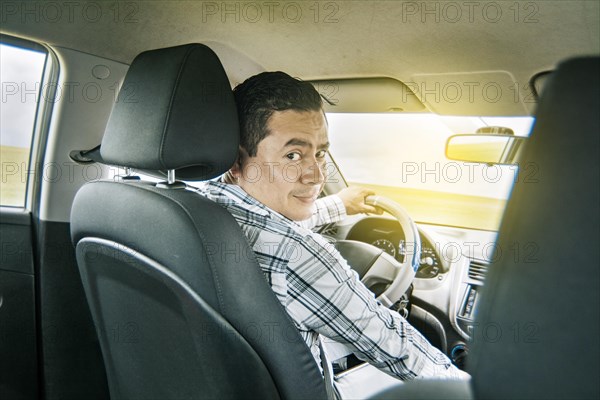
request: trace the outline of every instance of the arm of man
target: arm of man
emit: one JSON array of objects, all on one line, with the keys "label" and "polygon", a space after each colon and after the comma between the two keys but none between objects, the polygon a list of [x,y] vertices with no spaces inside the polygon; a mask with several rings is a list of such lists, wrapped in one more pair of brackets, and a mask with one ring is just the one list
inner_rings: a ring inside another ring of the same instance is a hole
[{"label": "arm of man", "polygon": [[309,234],[298,244],[300,251],[288,261],[287,276],[287,302],[286,309],[294,321],[300,324],[300,329],[313,331],[339,342],[347,344],[354,349],[357,356],[385,372],[403,380],[418,378],[438,378],[463,379],[469,375],[457,369],[445,355],[431,344],[401,316],[378,303],[371,292],[359,281],[358,276],[334,248],[317,234]]},{"label": "arm of man", "polygon": [[375,194],[373,191],[359,187],[347,187],[336,194],[324,197],[315,201],[315,211],[309,219],[298,222],[303,227],[309,229],[330,223],[338,222],[342,220],[348,215],[352,215],[360,213],[366,213],[381,214],[381,210],[375,207],[365,204],[364,200],[367,196]]},{"label": "arm of man", "polygon": [[341,198],[336,194],[328,196],[315,200],[315,211],[309,219],[297,222],[304,228],[309,229],[326,224],[338,222],[344,219],[347,215],[346,208]]}]

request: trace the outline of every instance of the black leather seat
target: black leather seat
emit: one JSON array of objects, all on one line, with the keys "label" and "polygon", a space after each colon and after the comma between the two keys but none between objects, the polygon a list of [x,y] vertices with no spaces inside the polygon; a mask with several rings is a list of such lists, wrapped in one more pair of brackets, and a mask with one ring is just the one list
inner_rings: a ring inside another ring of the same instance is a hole
[{"label": "black leather seat", "polygon": [[410,398],[414,399],[461,398],[492,399],[600,399],[600,335],[599,210],[600,58],[582,58],[568,61],[560,65],[545,88],[537,110],[535,126],[523,157],[521,175],[513,190],[499,233],[497,251],[487,277],[477,315],[473,347],[467,366],[472,376],[471,388],[464,384],[441,382],[415,382],[381,393],[379,399]]},{"label": "black leather seat", "polygon": [[216,55],[207,46],[192,44],[142,53],[132,63],[123,85],[136,88],[136,99],[115,103],[101,146],[102,158],[109,164],[155,171],[170,171],[170,181],[160,184],[132,181],[100,181],[87,184],[77,193],[72,209],[71,228],[84,288],[98,332],[108,377],[111,399],[287,398],[291,399],[327,398],[323,378],[309,350],[266,282],[235,220],[220,206],[179,185],[172,176],[200,180],[218,176],[232,165],[238,150],[238,125],[235,105],[227,77]]}]

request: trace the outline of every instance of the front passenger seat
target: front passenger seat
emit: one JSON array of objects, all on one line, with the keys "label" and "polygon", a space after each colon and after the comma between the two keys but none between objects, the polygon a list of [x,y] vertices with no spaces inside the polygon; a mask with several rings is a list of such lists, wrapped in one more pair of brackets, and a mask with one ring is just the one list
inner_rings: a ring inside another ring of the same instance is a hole
[{"label": "front passenger seat", "polygon": [[238,121],[230,84],[218,58],[208,47],[198,43],[140,53],[132,63],[122,86],[135,88],[136,99],[115,103],[101,146],[101,156],[108,164],[153,171],[168,171],[168,180],[158,184],[133,180],[92,182],[82,187],[75,197],[71,217],[71,231],[84,288],[99,337],[112,399],[150,398],[173,399],[232,398],[289,399],[326,398],[324,379],[308,348],[268,285],[237,223],[225,209],[191,191],[175,179],[204,180],[219,176],[233,164],[238,150]]},{"label": "front passenger seat", "polygon": [[543,92],[537,109],[535,126],[522,158],[523,169],[506,208],[498,237],[498,245],[479,301],[472,350],[467,361],[467,370],[472,376],[472,385],[456,382],[416,381],[379,393],[379,399],[558,399],[600,399],[600,333],[599,206],[600,200],[599,189],[600,57],[589,57],[564,61],[552,74]]}]

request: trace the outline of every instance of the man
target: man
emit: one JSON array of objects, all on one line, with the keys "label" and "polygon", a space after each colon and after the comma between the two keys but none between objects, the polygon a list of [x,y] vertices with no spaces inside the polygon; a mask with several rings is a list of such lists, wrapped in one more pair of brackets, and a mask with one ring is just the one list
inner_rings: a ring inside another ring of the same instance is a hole
[{"label": "man", "polygon": [[348,213],[375,212],[374,208],[364,204],[364,197],[372,193],[363,189],[344,190],[337,195],[316,200],[323,186],[325,157],[329,145],[327,123],[322,107],[321,97],[309,83],[297,80],[281,72],[268,72],[251,77],[234,89],[241,131],[239,158],[221,182],[210,182],[199,192],[225,207],[239,223],[257,257],[265,277],[319,363],[319,334],[353,347],[357,356],[385,372],[404,380],[420,377],[460,378],[464,374],[453,366],[447,357],[434,347],[401,316],[378,303],[371,292],[362,284],[343,258],[323,237],[311,231],[306,227],[342,220]]}]

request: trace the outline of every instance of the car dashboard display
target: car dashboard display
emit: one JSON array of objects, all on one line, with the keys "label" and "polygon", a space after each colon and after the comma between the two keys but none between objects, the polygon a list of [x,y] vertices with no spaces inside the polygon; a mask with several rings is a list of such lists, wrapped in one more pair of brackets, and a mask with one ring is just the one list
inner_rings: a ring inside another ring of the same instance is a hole
[{"label": "car dashboard display", "polygon": [[[385,218],[369,217],[358,221],[352,228],[347,236],[347,240],[355,240],[371,244],[376,247],[380,248],[400,262],[403,262],[406,246],[404,235],[397,221]],[[443,264],[434,244],[423,231],[419,230],[421,241],[421,251],[420,264],[416,274],[416,278],[428,279],[435,278],[441,273],[446,272],[446,268]]]}]

